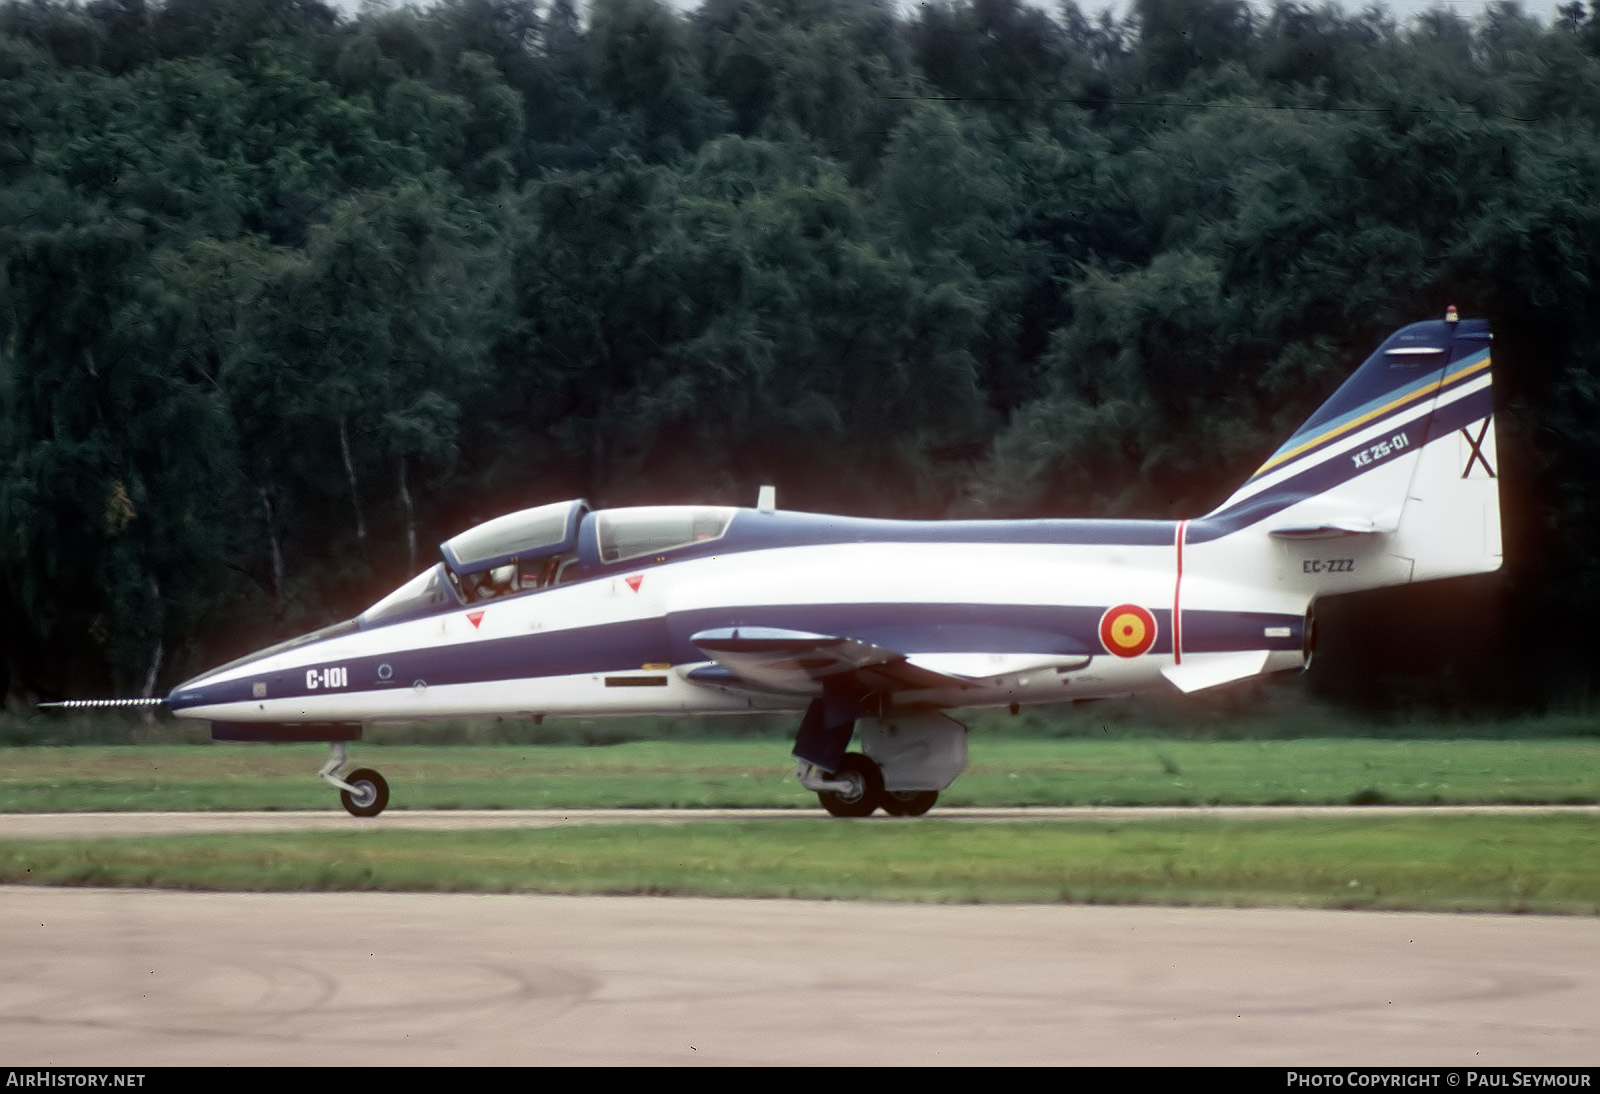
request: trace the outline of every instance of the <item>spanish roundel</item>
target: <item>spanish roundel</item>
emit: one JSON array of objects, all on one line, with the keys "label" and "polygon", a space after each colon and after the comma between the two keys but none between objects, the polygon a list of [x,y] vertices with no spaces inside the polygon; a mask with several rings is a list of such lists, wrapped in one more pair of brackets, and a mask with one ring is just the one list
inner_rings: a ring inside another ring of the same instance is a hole
[{"label": "spanish roundel", "polygon": [[1130,604],[1123,604],[1109,608],[1102,617],[1099,627],[1101,641],[1108,652],[1121,657],[1135,657],[1148,651],[1154,643],[1156,636],[1156,622],[1151,613],[1143,607]]}]

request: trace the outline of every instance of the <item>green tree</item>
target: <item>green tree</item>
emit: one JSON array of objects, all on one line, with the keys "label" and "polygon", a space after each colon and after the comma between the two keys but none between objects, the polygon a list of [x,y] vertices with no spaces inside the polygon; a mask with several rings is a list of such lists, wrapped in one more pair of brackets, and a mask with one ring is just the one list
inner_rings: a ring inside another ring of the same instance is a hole
[{"label": "green tree", "polygon": [[586,42],[590,83],[596,95],[631,121],[639,133],[639,150],[653,158],[669,159],[685,150],[691,150],[723,124],[721,114],[705,92],[698,64],[679,17],[661,0],[594,0]]}]

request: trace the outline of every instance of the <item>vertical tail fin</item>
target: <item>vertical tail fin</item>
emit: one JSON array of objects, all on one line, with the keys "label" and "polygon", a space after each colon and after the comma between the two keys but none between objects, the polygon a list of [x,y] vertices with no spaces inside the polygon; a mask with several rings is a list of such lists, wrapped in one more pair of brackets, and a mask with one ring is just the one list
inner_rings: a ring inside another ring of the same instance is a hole
[{"label": "vertical tail fin", "polygon": [[1492,571],[1501,563],[1498,473],[1494,439],[1489,330],[1484,320],[1456,320],[1453,308],[1446,320],[1417,323],[1395,332],[1227,501],[1202,521],[1213,539],[1247,528],[1261,528],[1280,541],[1352,538],[1363,545],[1354,550],[1310,552],[1316,556],[1361,555],[1367,560],[1362,577],[1330,583],[1329,592]]}]

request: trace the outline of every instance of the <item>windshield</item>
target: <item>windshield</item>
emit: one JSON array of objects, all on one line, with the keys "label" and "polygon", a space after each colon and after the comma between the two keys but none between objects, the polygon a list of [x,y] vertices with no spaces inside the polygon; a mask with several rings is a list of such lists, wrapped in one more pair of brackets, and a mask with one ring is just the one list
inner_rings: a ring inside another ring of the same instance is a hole
[{"label": "windshield", "polygon": [[449,583],[444,565],[440,563],[408,581],[361,614],[357,620],[364,627],[425,613],[441,606],[457,605],[459,601]]}]

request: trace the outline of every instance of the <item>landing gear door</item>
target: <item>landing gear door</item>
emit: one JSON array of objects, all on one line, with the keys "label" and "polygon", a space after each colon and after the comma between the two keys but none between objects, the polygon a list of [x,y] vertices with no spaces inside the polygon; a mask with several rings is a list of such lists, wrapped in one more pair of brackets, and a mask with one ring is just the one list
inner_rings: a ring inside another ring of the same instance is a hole
[{"label": "landing gear door", "polygon": [[885,790],[889,791],[944,790],[959,776],[968,764],[967,731],[964,726],[940,712],[921,712],[877,718],[862,718],[856,730],[863,749],[882,769]]}]

